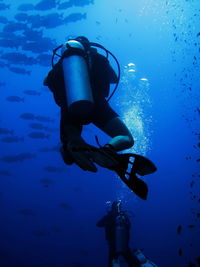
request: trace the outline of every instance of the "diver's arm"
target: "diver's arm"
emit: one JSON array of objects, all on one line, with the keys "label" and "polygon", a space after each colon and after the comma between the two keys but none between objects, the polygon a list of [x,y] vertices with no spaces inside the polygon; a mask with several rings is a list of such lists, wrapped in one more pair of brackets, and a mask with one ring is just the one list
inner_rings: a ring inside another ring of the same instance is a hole
[{"label": "diver's arm", "polygon": [[106,225],[108,220],[108,216],[107,215],[105,216],[100,220],[97,222],[96,226],[99,227],[105,227],[105,225]]}]

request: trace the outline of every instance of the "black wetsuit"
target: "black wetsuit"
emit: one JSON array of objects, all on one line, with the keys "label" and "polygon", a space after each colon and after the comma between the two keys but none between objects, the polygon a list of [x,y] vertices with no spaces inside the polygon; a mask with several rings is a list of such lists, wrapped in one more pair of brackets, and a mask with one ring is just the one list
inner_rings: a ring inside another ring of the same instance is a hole
[{"label": "black wetsuit", "polygon": [[127,249],[125,252],[120,253],[116,252],[116,234],[115,230],[116,224],[116,218],[119,214],[115,212],[111,211],[107,214],[107,215],[102,218],[97,224],[98,227],[104,227],[105,229],[106,240],[107,240],[109,247],[109,253],[108,266],[110,267],[114,266],[112,264],[113,259],[117,259],[119,256],[123,256],[127,264],[131,267],[140,267],[140,263],[138,259],[131,252],[130,247],[129,249],[130,229],[131,225],[128,216],[125,214],[123,214],[125,223],[125,229],[124,233],[126,241],[126,245]]},{"label": "black wetsuit", "polygon": [[84,118],[84,120],[80,118],[75,118],[69,115],[67,106],[64,85],[64,77],[62,67],[62,59],[58,61],[58,62],[48,74],[44,82],[44,85],[47,85],[53,93],[55,101],[61,108],[61,115],[60,132],[61,140],[64,144],[69,140],[67,124],[77,128],[81,134],[82,124],[87,124],[91,122],[100,128],[104,126],[107,122],[119,115],[110,107],[105,98],[109,95],[110,83],[117,83],[117,77],[114,71],[111,67],[107,58],[97,52],[97,50],[92,48],[90,51],[88,59],[88,65],[90,81],[94,100],[94,107],[88,118]]}]

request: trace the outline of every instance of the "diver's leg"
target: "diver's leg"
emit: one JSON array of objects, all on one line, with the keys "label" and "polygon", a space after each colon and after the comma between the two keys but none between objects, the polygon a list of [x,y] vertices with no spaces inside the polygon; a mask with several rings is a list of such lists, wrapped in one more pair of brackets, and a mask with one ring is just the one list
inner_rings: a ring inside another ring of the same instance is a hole
[{"label": "diver's leg", "polygon": [[132,254],[130,249],[128,249],[128,251],[124,253],[123,252],[123,256],[127,263],[129,267],[140,267],[141,265],[140,261],[138,260],[136,256]]},{"label": "diver's leg", "polygon": [[96,103],[96,105],[94,110],[94,114],[93,123],[104,132],[113,138],[109,141],[109,143],[116,151],[120,151],[126,149],[127,149],[133,146],[134,142],[132,135],[129,130],[125,124],[119,116],[111,107],[107,101],[103,98],[100,98]]},{"label": "diver's leg", "polygon": [[120,118],[121,117],[115,117],[103,125],[97,125],[98,129],[99,127],[100,129],[111,137],[112,137],[108,144],[112,145],[112,146],[116,151],[120,151],[132,147],[134,143],[134,139],[133,139],[132,135],[129,130],[125,124]]},{"label": "diver's leg", "polygon": [[81,122],[73,119],[67,116],[66,120],[61,121],[61,142],[62,140],[61,154],[64,161],[67,165],[71,165],[72,163],[76,163],[80,168],[86,171],[91,171],[96,173],[97,169],[93,162],[90,158],[91,158],[90,152],[90,148],[81,136],[82,126]]},{"label": "diver's leg", "polygon": [[63,160],[67,165],[70,165],[74,163],[74,161],[67,149],[68,142],[72,140],[72,139],[76,137],[81,139],[81,131],[80,127],[73,125],[65,125],[63,128],[63,129],[60,134],[61,144],[62,144],[60,148],[60,152]]},{"label": "diver's leg", "polygon": [[82,125],[74,123],[73,123],[69,120],[68,115],[65,111],[66,110],[61,110],[60,130],[60,136],[61,144],[60,152],[64,162],[69,165],[71,165],[74,161],[67,149],[67,145],[69,141],[71,141],[75,139],[82,139],[81,135],[82,129]]}]

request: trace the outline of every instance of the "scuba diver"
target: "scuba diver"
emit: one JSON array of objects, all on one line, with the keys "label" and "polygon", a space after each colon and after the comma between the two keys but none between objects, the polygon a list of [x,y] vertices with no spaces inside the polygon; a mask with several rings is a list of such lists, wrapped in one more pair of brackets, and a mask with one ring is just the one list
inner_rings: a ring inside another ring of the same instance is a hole
[{"label": "scuba diver", "polygon": [[[65,163],[69,165],[75,163],[81,168],[86,171],[96,172],[97,170],[95,163],[102,167],[115,171],[126,185],[138,195],[142,198],[146,199],[148,190],[147,185],[135,174],[144,175],[152,173],[157,170],[155,165],[149,160],[142,156],[130,153],[124,154],[119,154],[118,152],[133,146],[134,142],[133,138],[129,130],[117,113],[111,107],[108,102],[116,90],[120,77],[120,69],[118,61],[114,55],[100,44],[90,42],[85,36],[79,36],[64,43],[53,50],[52,65],[52,69],[45,79],[43,84],[48,87],[53,93],[56,104],[61,108],[60,131],[60,137],[62,145],[60,152]],[[99,144],[97,137],[96,138],[99,147],[95,147],[88,144],[83,139],[81,135],[83,125],[86,125],[92,123],[112,138],[108,143],[103,146]],[[118,76],[109,63],[108,55],[111,55],[116,61],[118,68]],[[109,95],[110,84],[116,84],[113,94]],[[106,57],[98,52],[98,48],[103,49],[106,53]],[[55,55],[61,57],[55,65],[54,63]],[[132,165],[131,173],[127,173],[128,164]],[[61,56],[56,52],[61,48]]]},{"label": "scuba diver", "polygon": [[130,231],[131,225],[129,217],[126,212],[122,210],[121,201],[113,201],[111,208],[105,216],[101,220],[96,223],[97,227],[105,227],[105,236],[109,246],[109,250],[108,265],[110,267],[119,267],[121,262],[121,256],[125,261],[129,267],[155,267],[157,266],[143,255],[142,250],[136,249],[132,252],[129,246],[130,235]]}]

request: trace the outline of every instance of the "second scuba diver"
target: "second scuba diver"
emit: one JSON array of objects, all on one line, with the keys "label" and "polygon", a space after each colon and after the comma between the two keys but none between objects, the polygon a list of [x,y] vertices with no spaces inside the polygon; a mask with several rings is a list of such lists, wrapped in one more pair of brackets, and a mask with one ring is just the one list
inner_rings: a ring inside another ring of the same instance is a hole
[{"label": "second scuba diver", "polygon": [[97,227],[103,227],[105,230],[105,236],[109,246],[109,250],[108,265],[109,267],[120,266],[121,256],[125,261],[129,267],[158,267],[154,263],[147,258],[140,249],[136,249],[131,251],[129,244],[130,238],[130,233],[131,225],[130,216],[127,211],[123,210],[121,201],[114,201],[110,209],[107,214],[100,219],[97,223]]},{"label": "second scuba diver", "polygon": [[[144,175],[157,171],[155,165],[149,160],[142,156],[131,153],[122,154],[116,153],[132,147],[135,142],[129,130],[117,113],[111,107],[108,102],[112,95],[109,97],[110,84],[119,84],[120,72],[119,64],[114,55],[109,51],[99,44],[91,43],[84,35],[73,39],[69,39],[66,43],[53,50],[55,55],[60,56],[59,61],[54,65],[53,61],[54,56],[52,60],[52,69],[48,74],[44,81],[44,85],[48,86],[53,93],[56,104],[60,106],[61,110],[60,129],[60,138],[62,143],[61,154],[63,159],[66,164],[76,163],[81,168],[86,171],[96,172],[97,170],[95,163],[116,172],[125,184],[140,197],[146,199],[148,190],[147,185],[140,179],[135,174]],[[94,147],[88,144],[84,141],[81,135],[83,125],[92,123],[112,138],[105,146]],[[118,65],[119,74],[118,77],[108,61],[108,54],[112,54]],[[106,57],[99,53],[95,47],[103,49],[107,55]],[[129,162],[133,165],[130,173],[127,172]],[[61,48],[62,56],[55,53]],[[134,157],[134,163],[130,160]]]}]

